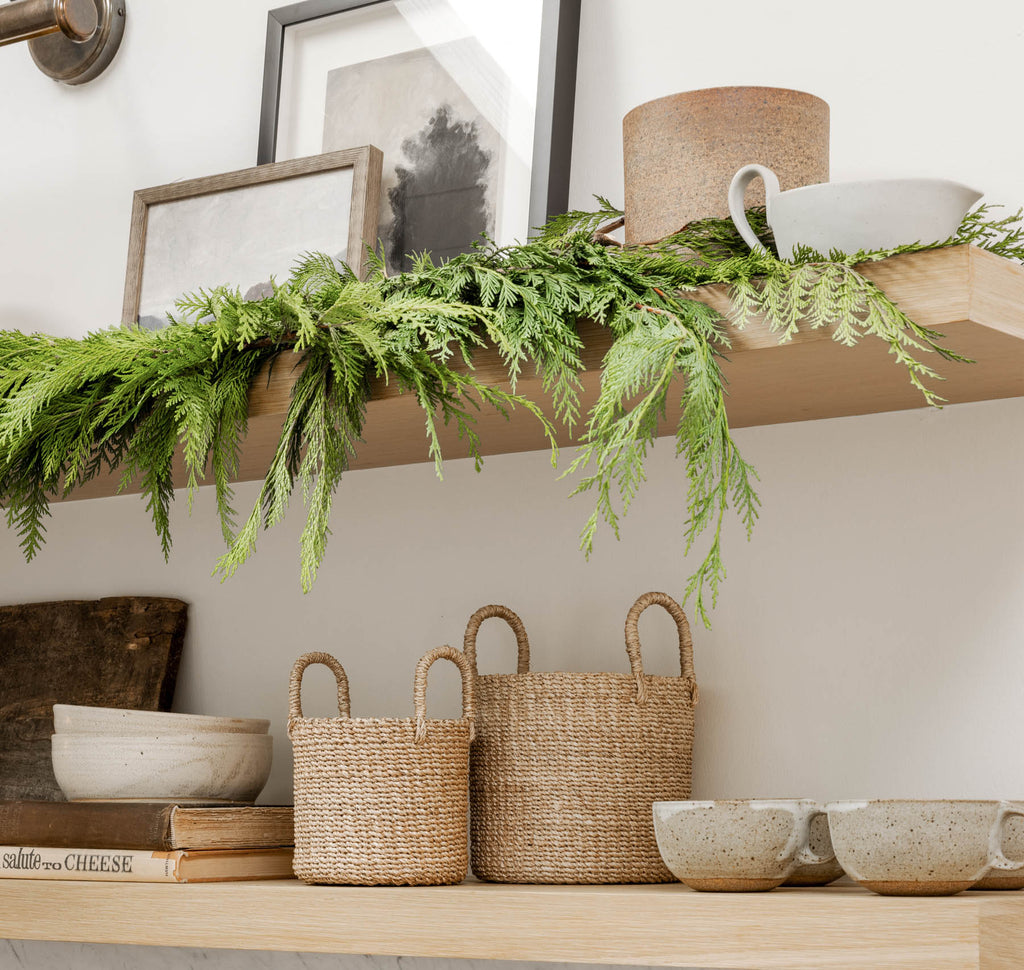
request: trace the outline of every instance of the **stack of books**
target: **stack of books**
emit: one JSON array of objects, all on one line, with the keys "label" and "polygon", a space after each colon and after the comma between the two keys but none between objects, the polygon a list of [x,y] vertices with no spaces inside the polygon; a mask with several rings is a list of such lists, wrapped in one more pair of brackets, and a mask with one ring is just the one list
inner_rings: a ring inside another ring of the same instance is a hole
[{"label": "stack of books", "polygon": [[152,802],[92,801],[72,802],[0,801],[0,878],[99,880],[151,882],[198,882],[292,878],[293,810],[290,806],[181,805]]}]

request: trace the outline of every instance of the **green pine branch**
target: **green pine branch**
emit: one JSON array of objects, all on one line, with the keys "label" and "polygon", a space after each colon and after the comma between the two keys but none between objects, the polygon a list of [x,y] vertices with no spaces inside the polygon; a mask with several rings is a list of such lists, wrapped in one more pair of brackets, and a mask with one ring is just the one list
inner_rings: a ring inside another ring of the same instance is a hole
[{"label": "green pine branch", "polygon": [[[373,381],[391,382],[418,402],[424,417],[424,453],[442,473],[441,426],[452,425],[479,469],[484,459],[476,418],[483,407],[506,416],[521,408],[539,422],[556,458],[558,425],[577,433],[581,444],[566,474],[576,476],[575,492],[592,495],[594,506],[580,537],[588,556],[603,524],[618,536],[622,519],[644,485],[646,456],[672,411],[677,451],[686,477],[686,510],[680,533],[685,553],[707,542],[685,591],[706,624],[724,578],[722,526],[735,513],[749,536],[759,514],[755,471],[743,460],[730,433],[722,362],[729,349],[727,323],[740,327],[763,320],[782,343],[805,329],[828,328],[842,346],[880,339],[928,404],[942,403],[932,384],[942,376],[928,361],[963,362],[939,334],[912,321],[857,269],[857,263],[926,248],[973,243],[1006,258],[1024,260],[1022,213],[1003,217],[987,206],[975,209],[951,239],[872,253],[817,253],[801,249],[790,262],[777,259],[762,210],[748,215],[765,248],[751,253],[728,220],[703,220],[652,246],[616,246],[600,230],[622,214],[603,198],[594,212],[574,211],[553,219],[528,243],[498,248],[485,240],[472,251],[435,265],[429,254],[417,254],[411,272],[388,277],[379,254],[369,254],[370,275],[362,282],[326,254],[304,253],[289,278],[255,301],[228,287],[197,291],[180,299],[170,327],[156,331],[124,326],[89,334],[80,340],[0,330],[0,503],[27,560],[40,554],[51,497],[66,495],[103,473],[140,486],[165,556],[171,553],[172,463],[179,452],[184,458],[190,507],[195,488],[212,479],[226,551],[215,567],[224,578],[233,574],[256,549],[259,534],[282,520],[296,491],[306,509],[299,562],[302,587],[309,590],[326,553],[334,493],[359,449]],[[264,366],[287,366],[300,361],[283,428],[255,505],[240,521],[231,484],[238,470],[251,386]],[[587,414],[581,407],[582,345],[575,322],[585,317],[608,328],[612,340],[602,367],[599,398]],[[733,295],[729,321],[692,296],[696,287],[724,283]],[[505,374],[502,385],[480,379],[474,368],[475,354],[486,345],[496,348]],[[552,411],[518,391],[524,377],[539,377]]]}]

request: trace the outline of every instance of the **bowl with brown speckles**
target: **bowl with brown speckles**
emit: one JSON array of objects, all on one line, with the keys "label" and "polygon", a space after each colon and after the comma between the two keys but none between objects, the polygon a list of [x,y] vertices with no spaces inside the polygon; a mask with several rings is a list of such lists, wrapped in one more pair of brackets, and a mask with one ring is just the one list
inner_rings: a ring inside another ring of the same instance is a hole
[{"label": "bowl with brown speckles", "polygon": [[809,847],[810,822],[824,811],[819,804],[809,799],[737,799],[732,800],[656,802],[653,806],[655,834],[662,857],[669,870],[686,885],[699,891],[766,891],[780,885],[801,865],[819,865],[835,860],[817,855]]},{"label": "bowl with brown speckles", "polygon": [[999,800],[866,800],[828,803],[827,808],[830,832],[838,860],[848,874],[864,887],[883,895],[952,895],[969,888],[993,870],[1014,871],[1024,868],[1024,863],[1007,860],[1002,847],[1005,824],[1010,817],[1024,817],[1024,808]]}]

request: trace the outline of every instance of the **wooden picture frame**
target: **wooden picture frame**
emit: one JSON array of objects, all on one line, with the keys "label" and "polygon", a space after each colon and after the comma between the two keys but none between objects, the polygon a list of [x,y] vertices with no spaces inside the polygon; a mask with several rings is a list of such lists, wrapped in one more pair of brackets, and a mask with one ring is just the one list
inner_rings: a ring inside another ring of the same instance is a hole
[{"label": "wooden picture frame", "polygon": [[382,164],[381,151],[370,145],[138,190],[134,193],[122,320],[154,329],[167,324],[161,317],[182,294],[226,284],[256,296],[272,277],[281,281],[304,252],[323,251],[346,262],[361,279],[364,273],[366,245],[376,246]]},{"label": "wooden picture frame", "polygon": [[[389,270],[409,269],[409,253],[427,250],[440,258],[470,249],[483,235],[501,245],[526,240],[531,231],[567,209],[581,0],[519,0],[511,4],[454,4],[447,0],[423,0],[411,6],[391,0],[306,0],[269,11],[257,162],[263,164],[367,140],[385,151],[380,232]],[[468,185],[437,185],[437,169],[453,169],[449,157],[410,191],[398,182],[415,170],[437,129],[431,110],[445,107],[447,97],[454,103],[446,131],[464,133],[479,123],[480,156],[494,156],[490,170]],[[481,189],[486,199],[474,203],[473,188]]]}]

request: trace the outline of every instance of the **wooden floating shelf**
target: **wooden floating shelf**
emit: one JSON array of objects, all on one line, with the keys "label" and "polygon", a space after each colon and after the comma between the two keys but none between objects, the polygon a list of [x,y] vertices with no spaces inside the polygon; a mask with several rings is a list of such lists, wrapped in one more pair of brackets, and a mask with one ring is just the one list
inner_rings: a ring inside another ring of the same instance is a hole
[{"label": "wooden floating shelf", "polygon": [[968,893],[946,898],[879,897],[853,885],[747,894],[701,894],[677,884],[657,886],[511,886],[468,882],[456,887],[355,888],[307,886],[295,881],[171,885],[5,879],[0,882],[0,938],[357,954],[764,970],[969,970],[1002,970],[1024,964],[1024,893]]},{"label": "wooden floating shelf", "polygon": [[[943,332],[947,347],[978,362],[971,365],[927,359],[946,380],[931,385],[951,404],[1024,395],[1024,267],[974,247],[962,246],[897,256],[857,267],[864,275],[878,284],[916,323]],[[731,348],[722,369],[729,382],[728,417],[733,428],[924,407],[923,399],[881,340],[866,338],[853,349],[835,343],[829,330],[805,331],[783,346],[762,324],[730,331]],[[429,461],[423,416],[414,397],[378,381],[368,406],[363,442],[352,467],[367,468]],[[295,374],[281,358],[268,379],[258,380],[250,395],[250,427],[241,463],[239,481],[263,479],[275,447]],[[520,411],[508,421],[490,410],[481,410],[477,421],[484,454],[521,452],[548,447],[535,418]],[[582,401],[585,413],[599,393],[600,363],[611,342],[607,329],[582,320],[578,328],[585,345]],[[505,371],[495,350],[478,352],[475,372],[482,380],[503,383]],[[70,500],[114,495],[117,479],[96,479],[72,494]],[[724,286],[706,286],[692,294],[727,315],[730,303]],[[468,451],[451,428],[440,430],[445,457],[464,458]],[[519,383],[520,392],[539,402],[544,400],[540,379],[525,376]],[[674,434],[679,412],[670,408],[661,433]],[[573,445],[572,437],[563,429],[559,445]]]}]

